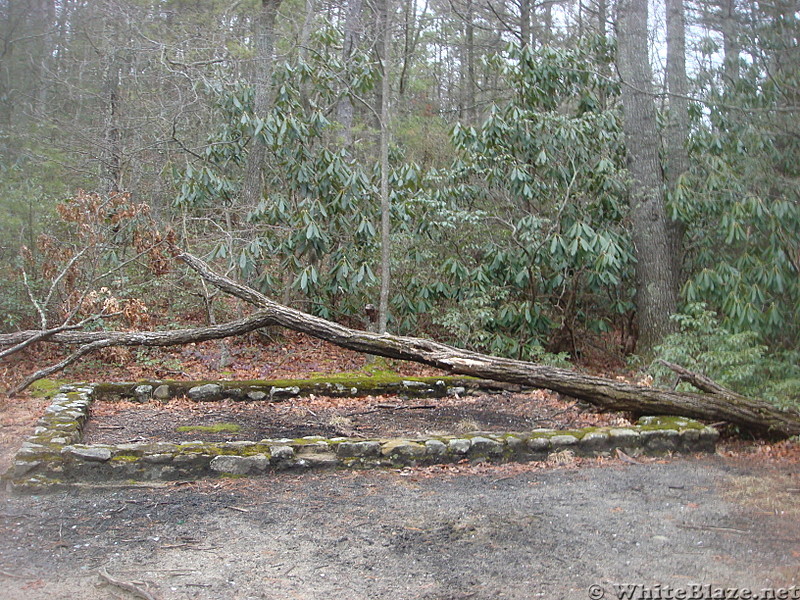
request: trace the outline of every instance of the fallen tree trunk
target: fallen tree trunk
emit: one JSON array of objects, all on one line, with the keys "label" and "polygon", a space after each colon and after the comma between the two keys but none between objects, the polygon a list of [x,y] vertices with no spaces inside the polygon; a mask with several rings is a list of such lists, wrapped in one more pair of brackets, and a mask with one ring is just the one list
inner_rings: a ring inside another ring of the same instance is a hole
[{"label": "fallen tree trunk", "polygon": [[640,414],[670,414],[715,421],[726,421],[756,433],[786,437],[800,434],[800,413],[796,410],[781,410],[769,403],[736,394],[704,376],[692,373],[676,365],[668,364],[681,378],[707,393],[693,393],[639,386],[624,382],[583,374],[570,370],[482,354],[419,338],[374,333],[350,328],[279,304],[253,289],[235,282],[215,272],[202,260],[185,253],[178,257],[206,280],[220,289],[257,307],[259,311],[248,317],[212,327],[158,332],[81,332],[65,327],[47,331],[28,331],[0,335],[0,347],[23,347],[37,341],[81,346],[73,354],[56,364],[36,372],[13,390],[10,395],[22,390],[36,380],[54,373],[96,349],[114,346],[170,346],[240,335],[268,326],[278,325],[319,338],[343,347],[370,354],[422,363],[453,373],[552,390],[593,404],[604,410],[628,411]]},{"label": "fallen tree trunk", "polygon": [[19,350],[36,341],[44,341],[65,344],[81,344],[78,350],[61,361],[43,369],[38,370],[8,392],[8,396],[14,396],[36,381],[59,371],[95,350],[113,346],[131,346],[162,347],[187,344],[242,335],[261,328],[275,324],[271,315],[260,311],[251,316],[215,326],[171,331],[150,331],[116,332],[101,331],[91,332],[76,332],[64,331],[68,327],[63,327],[46,332],[34,331],[25,331],[0,335],[0,346],[10,346]]},{"label": "fallen tree trunk", "polygon": [[624,382],[578,373],[574,371],[511,359],[489,356],[418,338],[375,333],[354,329],[278,304],[255,290],[216,273],[203,261],[185,253],[177,256],[207,281],[224,291],[257,307],[276,324],[319,338],[343,347],[370,354],[422,363],[454,373],[548,389],[589,402],[605,410],[630,411],[641,414],[670,414],[715,421],[727,421],[758,433],[787,437],[800,434],[800,411],[781,410],[767,402],[738,395],[704,378],[709,393],[688,393],[634,385]]}]

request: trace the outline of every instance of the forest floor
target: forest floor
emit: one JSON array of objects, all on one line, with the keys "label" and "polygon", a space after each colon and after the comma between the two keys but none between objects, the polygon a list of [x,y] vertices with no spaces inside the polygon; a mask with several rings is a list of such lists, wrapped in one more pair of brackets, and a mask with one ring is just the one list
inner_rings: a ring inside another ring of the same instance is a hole
[{"label": "forest floor", "polygon": [[[414,469],[294,474],[133,487],[92,487],[38,496],[0,495],[0,599],[38,600],[136,598],[119,586],[103,583],[102,572],[163,600],[324,598],[461,599],[599,598],[597,584],[612,598],[619,583],[693,591],[692,584],[759,590],[800,585],[800,451],[796,442],[749,442],[728,438],[713,456],[640,458],[636,460],[564,458],[544,463],[498,465],[442,465]],[[177,424],[237,422],[249,433],[310,426],[361,435],[478,426],[520,429],[536,426],[577,426],[625,419],[625,415],[595,415],[583,406],[540,391],[436,400],[405,400],[389,397],[301,400],[257,408],[231,403],[192,405],[180,399],[169,405],[107,405],[98,410],[95,435],[129,439],[172,432]],[[269,346],[232,345],[225,378],[284,377],[363,369],[365,357],[291,334]],[[220,377],[217,342],[184,349],[103,359],[66,373],[70,380],[124,380],[161,377],[196,379]],[[28,393],[17,399],[0,398],[0,470],[4,470],[49,400]],[[431,373],[421,367],[394,363],[389,366],[407,375]],[[18,379],[27,368],[20,362],[12,373]]]}]

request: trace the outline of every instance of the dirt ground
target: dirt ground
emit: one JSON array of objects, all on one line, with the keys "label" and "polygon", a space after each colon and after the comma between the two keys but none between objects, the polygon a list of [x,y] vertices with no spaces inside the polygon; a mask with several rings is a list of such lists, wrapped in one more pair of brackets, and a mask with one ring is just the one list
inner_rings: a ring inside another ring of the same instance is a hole
[{"label": "dirt ground", "polygon": [[[615,584],[627,583],[687,589],[697,583],[756,590],[800,585],[800,457],[797,443],[779,444],[726,442],[716,455],[638,460],[557,458],[546,464],[508,465],[447,465],[416,469],[352,472],[285,473],[250,479],[221,479],[147,487],[94,487],[36,496],[19,496],[0,489],[0,600],[100,600],[137,598],[131,591],[103,582],[101,572],[158,600],[387,599],[463,600],[615,598]],[[616,416],[595,417],[574,403],[550,404],[558,399],[502,396],[427,409],[393,408],[429,400],[368,399],[356,405],[325,399],[276,405],[271,416],[241,406],[176,404],[168,411],[156,406],[98,405],[94,434],[113,442],[164,435],[180,425],[237,422],[249,435],[306,424],[372,436],[375,427],[428,430],[477,424],[501,427],[581,425]],[[0,471],[4,471],[48,401],[29,397],[11,400],[0,396]],[[308,345],[315,354],[292,354],[299,345],[285,350],[285,364],[316,372],[331,353],[327,348]],[[536,401],[540,413],[525,404]],[[490,399],[496,415],[487,414]]]},{"label": "dirt ground", "polygon": [[508,466],[369,472],[332,472],[162,486],[149,489],[91,489],[41,496],[1,496],[0,598],[15,600],[93,600],[136,597],[118,587],[101,584],[100,569],[163,600],[346,599],[365,598],[449,600],[474,599],[589,598],[589,585],[601,585],[612,598],[615,582],[684,587],[698,582],[755,589],[800,584],[800,512],[798,508],[799,473],[711,455],[645,463],[573,464],[552,469]]},{"label": "dirt ground", "polygon": [[[621,426],[631,423],[619,414],[598,414],[587,405],[561,398],[556,394],[538,390],[524,393],[506,392],[437,398],[403,398],[396,396],[370,396],[358,398],[311,397],[272,403],[266,401],[252,402],[225,401],[196,403],[185,399],[176,399],[164,404],[156,401],[145,404],[126,402],[99,402],[95,404],[84,432],[84,440],[88,443],[128,443],[136,441],[221,441],[295,438],[309,435],[359,437],[393,437],[455,434],[474,431],[510,432],[531,430],[538,427],[563,429],[608,425]],[[237,430],[212,433],[193,427],[232,428]]]}]

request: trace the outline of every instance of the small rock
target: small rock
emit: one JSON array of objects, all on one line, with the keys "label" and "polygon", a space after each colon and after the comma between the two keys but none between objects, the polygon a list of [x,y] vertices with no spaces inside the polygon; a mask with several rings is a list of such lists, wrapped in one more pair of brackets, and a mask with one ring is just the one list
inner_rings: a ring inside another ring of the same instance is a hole
[{"label": "small rock", "polygon": [[669,537],[660,535],[656,535],[651,538],[653,542],[665,543],[669,541]]},{"label": "small rock", "polygon": [[13,476],[16,478],[26,475],[41,465],[43,463],[40,461],[16,461],[14,464]]},{"label": "small rock", "polygon": [[249,400],[254,401],[259,401],[263,400],[268,396],[264,391],[250,390],[246,395]]},{"label": "small rock", "polygon": [[515,450],[515,451],[521,447],[523,443],[523,440],[515,436],[508,436],[506,439],[506,443],[510,449]]},{"label": "small rock", "polygon": [[447,445],[442,442],[438,440],[426,440],[425,445],[427,454],[433,456],[441,456],[445,454],[447,449]]},{"label": "small rock", "polygon": [[221,398],[222,386],[215,384],[203,384],[205,385],[196,386],[190,389],[187,394],[190,399],[197,402],[218,400]]},{"label": "small rock", "polygon": [[616,428],[609,431],[609,437],[614,446],[618,446],[635,445],[640,436],[638,432],[634,430],[625,428]]},{"label": "small rock", "polygon": [[269,396],[271,402],[272,401],[298,396],[300,392],[300,388],[297,386],[293,386],[291,387],[282,388],[280,387],[271,387]]},{"label": "small rock", "polygon": [[139,385],[134,388],[134,400],[137,402],[144,403],[148,402],[151,398],[153,393],[153,385]]},{"label": "small rock", "polygon": [[289,460],[293,458],[295,453],[293,448],[290,446],[272,446],[270,450],[271,455],[274,460]]},{"label": "small rock", "polygon": [[210,470],[220,473],[225,473],[237,475],[246,475],[254,466],[253,461],[248,457],[243,457],[231,455],[215,456],[210,463]]},{"label": "small rock", "polygon": [[269,468],[270,464],[270,459],[264,454],[258,454],[246,458],[250,461],[252,468],[258,471],[264,471]]},{"label": "small rock", "polygon": [[62,454],[66,454],[88,461],[104,462],[110,460],[112,453],[109,448],[97,447],[85,447],[67,446],[62,450]]},{"label": "small rock", "polygon": [[156,464],[163,464],[171,462],[173,458],[173,454],[153,454],[149,455],[142,456],[142,460],[147,463]]},{"label": "small rock", "polygon": [[397,456],[417,457],[425,455],[425,447],[421,444],[405,440],[395,440],[383,444],[381,452],[384,456],[394,455]]},{"label": "small rock", "polygon": [[466,454],[469,450],[472,442],[468,439],[453,439],[449,441],[448,446],[449,451],[454,454]]},{"label": "small rock", "polygon": [[609,434],[602,432],[596,431],[594,432],[590,432],[583,436],[581,440],[581,446],[588,448],[593,448],[593,449],[605,446],[608,442],[609,438]]},{"label": "small rock", "polygon": [[558,435],[554,436],[550,439],[552,446],[566,446],[573,445],[577,444],[579,440],[574,436],[567,434],[562,435]]},{"label": "small rock", "polygon": [[471,439],[471,448],[473,452],[491,455],[497,455],[502,454],[503,448],[502,444],[494,440],[480,436],[476,436]]},{"label": "small rock", "polygon": [[546,437],[535,437],[528,440],[527,445],[531,450],[538,451],[542,451],[546,450],[551,446],[551,442],[550,438]]},{"label": "small rock", "polygon": [[163,384],[155,388],[153,392],[153,397],[159,400],[164,401],[168,400],[171,394],[169,385]]},{"label": "small rock", "polygon": [[381,454],[381,446],[380,442],[374,441],[367,441],[363,442],[343,442],[337,445],[336,451],[338,456],[347,457],[354,457],[377,456]]}]

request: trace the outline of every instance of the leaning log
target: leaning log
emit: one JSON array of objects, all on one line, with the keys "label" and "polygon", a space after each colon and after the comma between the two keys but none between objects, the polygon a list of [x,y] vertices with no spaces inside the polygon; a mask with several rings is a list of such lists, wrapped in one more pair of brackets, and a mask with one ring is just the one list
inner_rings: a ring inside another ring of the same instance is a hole
[{"label": "leaning log", "polygon": [[[453,373],[547,389],[588,402],[608,411],[629,411],[641,414],[660,414],[677,415],[713,421],[727,421],[755,433],[787,437],[800,434],[800,410],[782,410],[767,402],[735,394],[706,378],[702,378],[706,393],[694,393],[640,386],[621,381],[583,374],[571,370],[482,354],[419,338],[375,333],[354,329],[281,305],[255,290],[214,272],[205,262],[187,253],[177,256],[204,279],[220,289],[253,305],[273,323],[357,351],[390,358],[418,362]],[[701,379],[695,375],[694,385],[698,385]],[[681,375],[691,381],[688,371]]]}]

